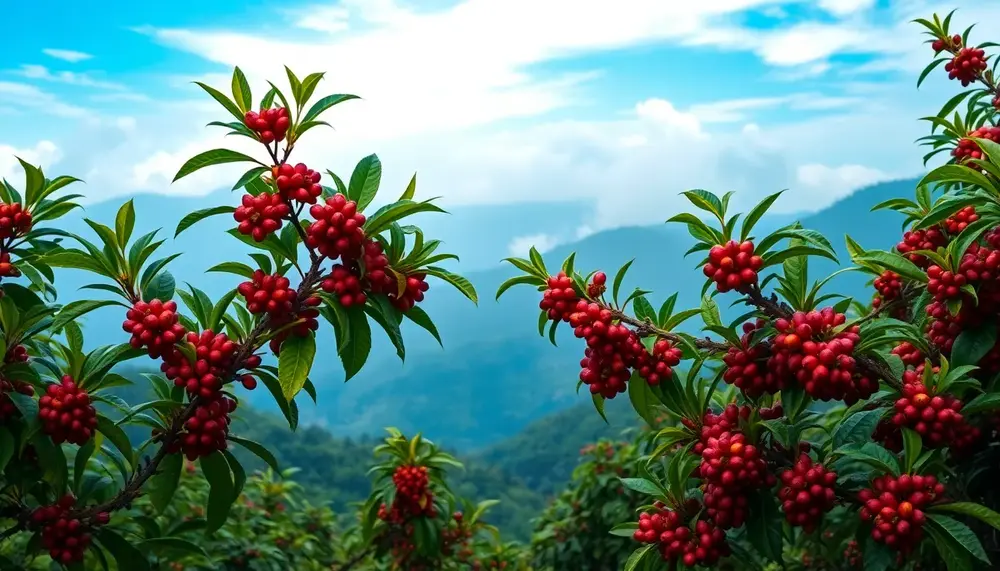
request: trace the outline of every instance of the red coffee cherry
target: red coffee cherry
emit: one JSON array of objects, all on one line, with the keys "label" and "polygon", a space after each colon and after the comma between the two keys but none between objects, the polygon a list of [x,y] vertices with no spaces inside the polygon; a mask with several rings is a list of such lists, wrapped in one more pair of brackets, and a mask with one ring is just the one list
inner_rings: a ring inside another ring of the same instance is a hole
[{"label": "red coffee cherry", "polygon": [[361,281],[357,273],[340,264],[336,264],[332,268],[331,272],[321,283],[321,289],[326,292],[335,294],[337,300],[344,308],[366,304],[367,296],[362,289]]},{"label": "red coffee cherry", "polygon": [[185,422],[183,430],[171,451],[180,451],[190,462],[218,451],[225,450],[228,445],[227,440],[231,418],[231,414],[237,407],[237,402],[220,394],[215,398],[199,405],[192,416]]},{"label": "red coffee cherry", "polygon": [[154,299],[149,302],[138,301],[126,312],[126,319],[122,325],[123,330],[131,334],[130,345],[136,349],[145,348],[149,356],[155,359],[159,358],[166,352],[172,350],[175,343],[184,337],[187,331],[179,322],[176,303],[172,301],[164,302],[158,299]]},{"label": "red coffee cherry", "polygon": [[[973,139],[986,139],[996,143],[1000,143],[1000,127],[983,126],[969,133],[968,137],[960,139],[952,152],[955,162],[961,164],[967,164],[970,159],[984,160],[984,154],[978,143]],[[970,167],[978,169],[979,168],[969,164]]]},{"label": "red coffee cherry", "polygon": [[762,420],[774,420],[780,418],[784,415],[783,405],[778,401],[773,406],[760,408],[758,412]]},{"label": "red coffee cherry", "polygon": [[843,555],[844,558],[851,567],[861,567],[863,560],[863,554],[857,541],[851,539],[848,543]]},{"label": "red coffee cherry", "polygon": [[272,175],[281,197],[287,200],[294,200],[302,203],[315,204],[318,198],[322,193],[322,187],[319,183],[321,177],[320,173],[308,168],[305,164],[301,163],[294,166],[286,163],[281,165],[272,167]]},{"label": "red coffee cherry", "polygon": [[297,322],[295,325],[278,333],[269,343],[269,347],[276,356],[280,354],[280,346],[291,334],[302,338],[319,329],[319,312],[316,308],[321,302],[320,298],[314,296],[304,299],[302,307],[295,312],[273,318],[271,324],[272,329],[279,329],[292,322]]},{"label": "red coffee cherry", "polygon": [[581,362],[580,380],[588,385],[592,394],[599,394],[609,399],[625,391],[627,382],[631,375],[631,369],[641,364],[640,359],[650,358],[637,335],[621,323],[615,323],[611,311],[594,302],[579,300],[574,312],[570,315],[569,324],[574,327],[574,335],[586,340],[587,347],[584,358]]},{"label": "red coffee cherry", "polygon": [[279,142],[284,140],[290,125],[290,119],[287,109],[281,107],[276,108],[263,109],[259,112],[248,111],[244,116],[244,123],[251,131],[255,132],[261,142],[265,144],[269,144],[275,141]]},{"label": "red coffee cherry", "polygon": [[663,561],[679,562],[688,567],[713,565],[722,557],[729,555],[730,548],[726,540],[725,532],[708,520],[700,518],[689,528],[689,518],[674,510],[656,506],[652,511],[641,513],[639,517],[638,528],[632,536],[637,542],[656,545]]},{"label": "red coffee cherry", "polygon": [[702,460],[697,473],[705,481],[704,498],[707,514],[718,527],[725,529],[740,527],[744,522],[748,512],[746,493],[755,489],[772,486],[776,479],[767,470],[767,466],[757,447],[748,441],[743,433],[734,429],[723,433],[719,436],[702,439],[703,447],[700,453]]},{"label": "red coffee cherry", "polygon": [[724,293],[732,290],[743,291],[750,286],[757,283],[757,272],[763,265],[762,257],[754,255],[754,244],[748,240],[741,243],[731,240],[727,244],[713,246],[709,252],[709,260],[703,269],[705,275],[716,283],[717,290]]},{"label": "red coffee cherry", "polygon": [[393,475],[392,479],[396,489],[396,495],[393,505],[393,509],[406,518],[429,515],[437,512],[433,504],[433,494],[429,487],[429,481],[427,468],[423,466],[404,465],[397,467]]},{"label": "red coffee cherry", "polygon": [[883,300],[890,301],[898,298],[901,293],[902,287],[902,281],[900,276],[891,270],[885,270],[879,277],[874,280],[873,284],[876,289]]},{"label": "red coffee cherry", "polygon": [[26,347],[22,345],[16,345],[9,348],[4,356],[4,363],[8,364],[28,362],[29,356]]},{"label": "red coffee cherry", "polygon": [[863,505],[859,513],[861,520],[872,523],[871,537],[876,541],[905,554],[911,552],[919,543],[923,536],[923,526],[926,521],[925,508],[943,495],[946,488],[933,476],[904,474],[897,478],[889,475],[876,478],[872,483],[872,488],[863,490],[859,494],[859,499]]},{"label": "red coffee cherry", "polygon": [[548,278],[546,289],[543,293],[543,297],[539,305],[540,309],[546,311],[550,320],[568,322],[572,314],[576,312],[576,307],[579,299],[573,287],[572,280],[564,271]]},{"label": "red coffee cherry", "polygon": [[82,446],[92,437],[97,425],[96,411],[87,392],[78,386],[69,375],[64,375],[59,383],[49,384],[45,393],[39,400],[39,416],[42,426],[42,431],[51,437],[56,444],[68,442]]},{"label": "red coffee cherry", "polygon": [[250,236],[259,243],[281,228],[284,220],[290,213],[289,207],[278,194],[265,192],[256,196],[244,195],[241,201],[241,206],[237,207],[233,215],[238,224],[237,229],[241,234]]},{"label": "red coffee cherry", "polygon": [[968,282],[990,282],[997,281],[1000,276],[1000,253],[995,248],[972,243],[961,258],[958,270],[959,274],[963,275]]},{"label": "red coffee cherry", "polygon": [[14,237],[26,235],[31,230],[32,224],[32,216],[29,212],[25,211],[20,203],[0,203],[0,240],[5,240]]},{"label": "red coffee cherry", "polygon": [[981,73],[986,70],[988,65],[986,60],[985,51],[982,49],[967,47],[963,47],[955,55],[952,60],[946,63],[944,68],[948,73],[949,79],[960,81],[963,87],[967,86],[971,83],[975,82]]},{"label": "red coffee cherry", "polygon": [[25,382],[0,378],[0,425],[5,424],[8,420],[18,418],[22,415],[10,397],[10,393],[15,392],[29,397],[34,396],[35,392],[33,386]]},{"label": "red coffee cherry", "polygon": [[291,288],[289,279],[279,274],[269,275],[258,269],[254,271],[252,280],[241,283],[238,287],[238,293],[246,299],[247,309],[251,314],[269,313],[272,317],[286,315],[294,309],[294,303],[296,299],[296,290]]},{"label": "red coffee cherry", "polygon": [[962,402],[951,395],[938,395],[926,386],[923,377],[925,367],[921,366],[915,371],[904,371],[902,394],[895,404],[895,412],[891,421],[898,426],[911,428],[921,436],[924,444],[930,448],[936,448],[948,446],[956,440],[961,426],[965,425],[964,418],[961,414]]},{"label": "red coffee cherry", "polygon": [[953,273],[936,265],[930,265],[927,269],[927,274],[929,279],[927,285],[927,290],[933,295],[936,300],[943,301],[961,296],[961,287],[966,285],[967,281],[965,275],[961,273]]},{"label": "red coffee cherry", "polygon": [[424,300],[425,292],[429,289],[429,285],[426,281],[426,273],[420,272],[405,276],[405,287],[401,295],[396,291],[390,291],[387,295],[394,306],[404,313],[413,308],[415,304]]},{"label": "red coffee cherry", "polygon": [[903,240],[896,245],[897,250],[917,266],[926,269],[930,262],[927,258],[922,255],[911,253],[920,250],[936,251],[938,248],[947,246],[948,240],[940,228],[935,227],[931,228],[908,231],[904,233]]},{"label": "red coffee cherry", "polygon": [[226,334],[206,330],[199,334],[193,332],[187,333],[186,341],[195,347],[196,361],[192,364],[180,350],[176,349],[164,355],[161,369],[167,378],[173,380],[176,386],[184,387],[191,397],[199,396],[206,399],[212,399],[222,389],[222,385],[229,380],[224,377],[231,369],[232,361],[238,347]]},{"label": "red coffee cherry", "polygon": [[802,453],[792,468],[782,472],[780,476],[782,486],[779,491],[779,496],[786,519],[791,525],[802,527],[808,534],[816,529],[824,514],[834,508],[836,496],[834,488],[837,478],[836,473],[818,464],[814,464],[810,456]]},{"label": "red coffee cherry", "polygon": [[31,514],[30,527],[41,529],[42,546],[47,549],[53,561],[66,565],[82,561],[86,550],[92,542],[91,531],[95,526],[107,524],[110,519],[109,514],[104,512],[97,514],[89,523],[76,518],[66,517],[76,502],[75,498],[68,494],[62,498],[55,504],[38,508]]},{"label": "red coffee cherry", "polygon": [[741,338],[741,345],[737,347],[730,347],[723,360],[727,367],[723,375],[724,382],[737,386],[747,397],[756,399],[764,394],[775,394],[787,385],[788,376],[777,374],[769,368],[767,364],[771,353],[768,343],[761,342],[751,345],[754,333],[766,325],[765,320],[759,319],[754,323],[744,323],[743,328],[744,333]]},{"label": "red coffee cherry", "polygon": [[366,220],[365,216],[357,211],[357,203],[350,201],[342,194],[337,194],[325,200],[325,204],[315,204],[310,209],[310,214],[316,221],[309,225],[306,231],[307,237],[306,242],[309,247],[314,248],[322,255],[332,259],[345,255],[356,257],[361,248],[365,236],[363,226]]}]

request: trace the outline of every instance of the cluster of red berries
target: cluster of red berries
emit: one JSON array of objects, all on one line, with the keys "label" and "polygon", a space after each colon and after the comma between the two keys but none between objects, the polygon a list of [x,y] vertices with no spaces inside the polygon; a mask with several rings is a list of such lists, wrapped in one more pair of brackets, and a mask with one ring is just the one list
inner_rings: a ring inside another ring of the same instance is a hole
[{"label": "cluster of red berries", "polygon": [[319,182],[321,178],[320,173],[308,168],[305,164],[299,163],[294,166],[285,163],[272,167],[272,175],[280,196],[286,200],[294,200],[302,203],[315,204],[323,189]]},{"label": "cluster of red berries", "polygon": [[649,356],[635,332],[629,329],[623,324],[614,322],[614,317],[611,311],[595,302],[579,300],[575,312],[571,314],[569,321],[576,337],[585,339],[587,346],[584,357],[581,361],[580,380],[588,385],[592,394],[599,394],[609,399],[625,391],[631,375],[631,370],[639,361],[641,355]]},{"label": "cluster of red berries", "polygon": [[64,375],[59,383],[49,384],[45,393],[39,400],[39,410],[38,415],[44,432],[49,435],[56,444],[67,442],[79,445],[85,444],[93,435],[97,425],[97,414],[88,393],[77,385],[69,375]]},{"label": "cluster of red berries", "polygon": [[944,223],[945,228],[950,235],[955,236],[967,228],[971,224],[980,218],[974,206],[970,205],[962,208],[946,219]]},{"label": "cluster of red berries", "polygon": [[664,379],[670,379],[673,374],[673,368],[679,364],[683,353],[680,348],[674,346],[669,340],[663,338],[655,340],[651,353],[642,353],[635,371],[651,385],[657,385]]},{"label": "cluster of red berries", "polygon": [[780,418],[784,415],[783,405],[779,402],[777,403],[770,407],[761,407],[758,412],[762,420],[774,420]]},{"label": "cluster of red berries", "polygon": [[928,278],[927,287],[928,292],[932,294],[935,299],[942,301],[958,297],[961,293],[961,289],[967,282],[965,275],[961,273],[954,273],[948,270],[943,269],[937,265],[930,265],[927,269],[927,274]]},{"label": "cluster of red berries", "polygon": [[741,243],[731,240],[727,244],[713,246],[709,252],[709,260],[703,268],[704,274],[716,283],[717,290],[724,293],[733,290],[740,291],[756,283],[758,278],[757,273],[763,266],[763,261],[761,257],[754,254],[754,244],[748,240]]},{"label": "cluster of red berries", "polygon": [[238,347],[236,343],[230,340],[226,334],[206,330],[200,334],[193,332],[187,333],[186,341],[194,346],[196,358],[194,363],[189,362],[187,356],[178,349],[164,355],[160,370],[179,387],[184,387],[191,397],[200,396],[207,399],[214,397],[222,388]]},{"label": "cluster of red berries", "polygon": [[237,407],[236,401],[220,394],[215,398],[209,401],[198,405],[190,418],[185,422],[183,431],[175,442],[172,452],[182,452],[187,459],[193,461],[199,458],[210,455],[217,451],[225,450],[228,445],[227,440],[231,419],[231,415]]},{"label": "cluster of red berries", "polygon": [[340,264],[335,264],[332,268],[330,273],[321,283],[321,289],[326,292],[335,294],[338,302],[345,308],[364,304],[367,300],[367,295],[363,290],[361,280],[354,271]]},{"label": "cluster of red berries", "polygon": [[895,403],[895,413],[891,420],[897,426],[911,428],[921,436],[924,443],[929,447],[936,448],[948,446],[955,441],[959,430],[966,423],[960,412],[963,405],[960,400],[950,395],[933,395],[931,389],[927,387],[923,379],[923,366],[919,366],[916,371],[906,370],[903,375],[902,395]]},{"label": "cluster of red berries", "polygon": [[237,229],[241,234],[250,236],[259,243],[281,228],[284,220],[290,213],[290,209],[279,194],[265,192],[256,196],[244,195],[241,200],[241,205],[235,209],[233,216],[238,225]]},{"label": "cluster of red berries", "polygon": [[932,476],[903,474],[897,478],[890,475],[878,477],[872,483],[872,489],[861,490],[859,498],[863,505],[859,513],[861,520],[873,524],[871,535],[876,542],[882,543],[903,553],[909,553],[921,540],[926,519],[923,509],[943,495],[945,487]]},{"label": "cluster of red berries", "polygon": [[992,247],[975,244],[970,245],[960,260],[958,272],[969,282],[987,283],[997,281],[1000,276],[1000,251]]},{"label": "cluster of red berries", "polygon": [[283,141],[290,125],[290,118],[286,108],[280,107],[278,108],[262,109],[259,113],[251,111],[247,112],[244,117],[244,123],[251,131],[255,132],[263,144],[269,144],[275,141]]},{"label": "cluster of red berries", "polygon": [[429,289],[429,285],[426,280],[426,273],[419,272],[405,276],[405,286],[402,292],[392,291],[386,293],[394,306],[404,313],[413,308],[415,304],[424,300],[425,292]]},{"label": "cluster of red berries", "polygon": [[366,238],[361,249],[361,257],[358,262],[364,269],[364,278],[371,287],[372,291],[388,293],[399,289],[399,285],[396,279],[388,273],[389,267],[389,260],[384,251],[383,244],[376,238]]},{"label": "cluster of red berries", "polygon": [[953,59],[945,64],[944,68],[948,73],[949,79],[961,81],[963,88],[976,81],[981,73],[987,69],[987,64],[985,52],[982,48],[963,47],[954,55]]},{"label": "cluster of red berries", "polygon": [[21,274],[20,270],[11,262],[11,258],[9,252],[0,252],[0,278],[7,277],[19,277]]},{"label": "cluster of red berries", "polygon": [[760,343],[752,344],[754,334],[759,329],[764,327],[765,323],[764,319],[759,319],[754,323],[747,322],[743,326],[743,333],[740,347],[731,346],[723,359],[726,366],[723,378],[726,383],[734,385],[750,398],[757,398],[764,394],[774,394],[786,386],[787,376],[777,375],[768,366],[768,360],[771,353],[766,343]]},{"label": "cluster of red berries", "polygon": [[32,216],[29,212],[25,211],[20,203],[7,204],[3,202],[0,206],[0,240],[8,239],[16,236],[22,236],[30,231],[32,224]]},{"label": "cluster of red berries", "polygon": [[131,334],[130,345],[136,349],[145,348],[150,357],[156,359],[169,352],[178,340],[182,339],[187,332],[183,325],[179,324],[179,317],[177,313],[177,304],[173,301],[164,302],[158,299],[154,299],[149,302],[138,301],[126,312],[126,319],[122,325],[124,331]]},{"label": "cluster of red berries", "polygon": [[572,314],[576,312],[579,298],[573,287],[572,279],[564,272],[560,272],[555,276],[549,277],[539,307],[548,314],[549,321],[569,321]]},{"label": "cluster of red berries", "polygon": [[90,523],[86,523],[77,518],[67,517],[77,501],[74,496],[67,494],[55,504],[38,508],[31,514],[31,526],[42,529],[40,533],[42,544],[54,561],[66,565],[82,561],[86,550],[90,546],[92,539],[90,531],[95,526],[107,524],[110,519],[109,513],[102,512],[96,515]]},{"label": "cluster of red berries", "polygon": [[773,485],[775,481],[774,476],[768,472],[766,463],[757,447],[747,441],[747,437],[741,432],[735,430],[723,433],[717,438],[705,439],[698,473],[704,481],[704,500],[707,513],[722,530],[742,526],[747,515],[746,502],[746,492],[756,489]]},{"label": "cluster of red berries", "polygon": [[904,255],[913,263],[919,267],[926,269],[930,262],[925,256],[913,252],[921,250],[936,251],[938,248],[947,246],[948,242],[948,238],[943,232],[941,228],[933,227],[932,228],[913,230],[904,233],[902,241],[895,246],[898,252]]},{"label": "cluster of red berries", "polygon": [[850,567],[861,567],[863,560],[863,553],[860,548],[860,546],[856,540],[852,540],[848,542],[843,554],[844,559]]},{"label": "cluster of red berries", "polygon": [[986,139],[1000,144],[1000,127],[983,126],[969,133],[967,137],[959,140],[956,146],[951,152],[957,163],[965,163],[969,160],[973,159],[980,160],[984,160],[984,154],[978,143],[973,139]]},{"label": "cluster of red berries", "polygon": [[932,42],[932,48],[937,54],[946,49],[957,49],[961,48],[963,44],[961,36],[957,34],[950,38],[946,37],[937,39]]},{"label": "cluster of red berries", "polygon": [[899,357],[906,366],[916,367],[924,363],[925,357],[919,349],[910,343],[905,341],[900,343],[891,350],[891,353]]},{"label": "cluster of red berries", "polygon": [[890,270],[886,270],[878,277],[874,280],[873,284],[881,298],[886,301],[890,301],[896,299],[900,296],[902,288],[902,281],[900,276],[896,273]]},{"label": "cluster of red berries", "polygon": [[963,303],[962,309],[956,316],[952,314],[946,303],[937,301],[926,305],[926,312],[930,318],[926,326],[926,331],[929,338],[943,353],[949,354],[955,341],[964,328],[970,313],[969,309],[972,305]]},{"label": "cluster of red berries", "polygon": [[769,361],[770,368],[779,374],[786,371],[795,377],[808,394],[819,401],[842,400],[849,406],[860,400],[868,398],[878,390],[878,383],[857,370],[853,352],[855,347],[860,341],[860,326],[854,325],[835,333],[834,329],[846,323],[846,316],[828,307],[818,311],[796,312],[790,319],[780,318],[774,322],[778,332],[772,344],[773,354]]},{"label": "cluster of red berries", "polygon": [[2,361],[7,364],[16,363],[23,363],[29,360],[28,352],[26,347],[22,345],[16,345],[9,348]]},{"label": "cluster of red berries", "polygon": [[636,541],[648,544],[656,544],[663,560],[682,563],[688,567],[712,565],[731,552],[724,531],[708,520],[699,518],[694,524],[694,530],[689,525],[688,519],[676,510],[666,508],[662,502],[656,502],[653,512],[640,513],[638,527],[632,536]]},{"label": "cluster of red berries", "polygon": [[836,473],[819,464],[815,464],[808,454],[802,453],[792,468],[782,472],[780,476],[782,486],[779,491],[779,496],[786,519],[791,525],[801,527],[808,533],[812,532],[820,522],[824,514],[834,507],[836,500],[834,485],[837,479]]},{"label": "cluster of red berries", "polygon": [[295,313],[289,313],[274,317],[271,322],[271,327],[276,330],[294,322],[295,324],[288,328],[281,331],[270,340],[269,347],[275,355],[279,355],[281,345],[289,336],[306,337],[312,332],[318,330],[319,326],[318,318],[320,314],[317,308],[321,303],[321,299],[316,296],[311,296],[302,301],[302,306]]},{"label": "cluster of red berries", "polygon": [[363,226],[367,218],[358,211],[356,202],[349,200],[341,193],[326,199],[325,203],[313,205],[310,209],[310,214],[315,220],[306,230],[306,244],[328,258],[335,259],[345,254],[352,255],[359,251],[365,237]]},{"label": "cluster of red berries", "polygon": [[238,293],[246,299],[247,309],[251,314],[267,313],[273,317],[287,315],[293,311],[297,294],[296,290],[291,288],[288,278],[279,274],[269,275],[258,269],[254,271],[251,281],[242,282],[238,287]]},{"label": "cluster of red berries", "polygon": [[28,383],[14,380],[14,382],[0,377],[0,426],[9,419],[16,418],[20,416],[19,410],[15,405],[8,393],[15,392],[29,397],[34,395],[34,387]]},{"label": "cluster of red berries", "polygon": [[433,495],[429,487],[428,469],[424,466],[404,465],[396,468],[392,478],[397,492],[390,513],[395,512],[402,517],[414,517],[422,515],[434,517],[436,513],[436,509],[433,504]]}]

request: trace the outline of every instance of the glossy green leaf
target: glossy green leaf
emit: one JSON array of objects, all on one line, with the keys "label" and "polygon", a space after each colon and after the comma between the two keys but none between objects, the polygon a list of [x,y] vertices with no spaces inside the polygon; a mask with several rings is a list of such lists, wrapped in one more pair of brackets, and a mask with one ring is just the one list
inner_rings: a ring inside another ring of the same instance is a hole
[{"label": "glossy green leaf", "polygon": [[203,152],[188,160],[179,170],[173,179],[174,182],[199,170],[206,167],[222,164],[240,162],[250,162],[259,163],[257,160],[245,154],[226,149],[219,148]]},{"label": "glossy green leaf", "polygon": [[292,400],[304,386],[316,354],[316,346],[315,335],[311,334],[302,337],[291,334],[281,345],[279,358],[278,375],[283,394],[288,401]]}]

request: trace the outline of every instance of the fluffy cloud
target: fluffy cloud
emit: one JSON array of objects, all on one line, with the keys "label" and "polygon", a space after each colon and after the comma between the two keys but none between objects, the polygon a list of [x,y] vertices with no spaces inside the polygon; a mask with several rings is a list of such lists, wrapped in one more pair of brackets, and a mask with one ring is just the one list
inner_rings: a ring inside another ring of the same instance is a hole
[{"label": "fluffy cloud", "polygon": [[520,257],[526,257],[532,245],[541,253],[545,253],[563,242],[558,238],[549,234],[542,233],[531,235],[517,237],[512,240],[508,246],[508,250],[511,256]]},{"label": "fluffy cloud", "polygon": [[73,63],[75,63],[93,58],[91,54],[73,50],[47,48],[42,50],[44,54],[54,58]]},{"label": "fluffy cloud", "polygon": [[51,82],[63,83],[78,86],[112,90],[126,90],[126,86],[116,83],[95,79],[86,74],[67,71],[61,71],[53,72],[44,66],[38,65],[26,65],[21,66],[17,73],[26,78]]},{"label": "fluffy cloud", "polygon": [[62,151],[51,141],[41,141],[33,147],[27,148],[16,148],[12,146],[0,144],[0,179],[6,179],[17,188],[23,187],[23,170],[17,160],[18,157],[33,165],[41,165],[47,170],[49,165],[57,163],[62,157]]}]

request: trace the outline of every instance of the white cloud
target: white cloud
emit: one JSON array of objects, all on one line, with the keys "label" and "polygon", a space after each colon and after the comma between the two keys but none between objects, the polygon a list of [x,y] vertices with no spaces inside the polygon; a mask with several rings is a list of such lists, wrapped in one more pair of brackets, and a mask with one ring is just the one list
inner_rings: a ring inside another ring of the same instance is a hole
[{"label": "white cloud", "polygon": [[18,161],[18,157],[30,164],[36,166],[41,166],[45,171],[50,172],[49,166],[58,162],[62,157],[62,152],[53,142],[44,140],[38,142],[34,147],[24,148],[18,148],[8,145],[0,144],[0,179],[5,179],[17,188],[23,188],[23,170]]},{"label": "white cloud", "polygon": [[784,96],[749,98],[744,99],[726,100],[694,105],[687,111],[703,123],[722,123],[741,122],[748,119],[748,112],[774,108],[779,106],[794,110],[828,110],[846,107],[858,103],[859,99],[851,97],[833,97],[815,93],[795,93]]},{"label": "white cloud", "polygon": [[808,192],[815,191],[822,191],[836,198],[840,198],[849,194],[855,190],[877,183],[898,178],[890,175],[878,169],[856,164],[852,164],[833,167],[821,164],[814,163],[798,166],[796,173],[796,181],[801,188],[805,188]]},{"label": "white cloud", "polygon": [[72,63],[76,63],[82,61],[93,58],[91,54],[73,50],[46,48],[41,51],[46,55],[58,59]]},{"label": "white cloud", "polygon": [[87,110],[77,106],[65,103],[57,97],[34,86],[27,84],[15,82],[0,81],[0,103],[17,108],[26,108],[35,113],[74,118],[84,117],[88,115]]},{"label": "white cloud", "polygon": [[847,16],[873,8],[876,4],[876,0],[819,0],[818,4],[820,8],[836,16],[842,17]]},{"label": "white cloud", "polygon": [[563,242],[550,234],[542,234],[522,236],[514,238],[508,246],[508,250],[511,256],[520,257],[527,256],[532,245],[541,253],[545,253]]},{"label": "white cloud", "polygon": [[78,86],[112,90],[127,90],[125,86],[117,83],[109,82],[95,79],[86,74],[68,71],[59,71],[53,72],[44,66],[38,65],[30,65],[24,64],[16,73],[26,78],[52,82],[63,83]]}]

